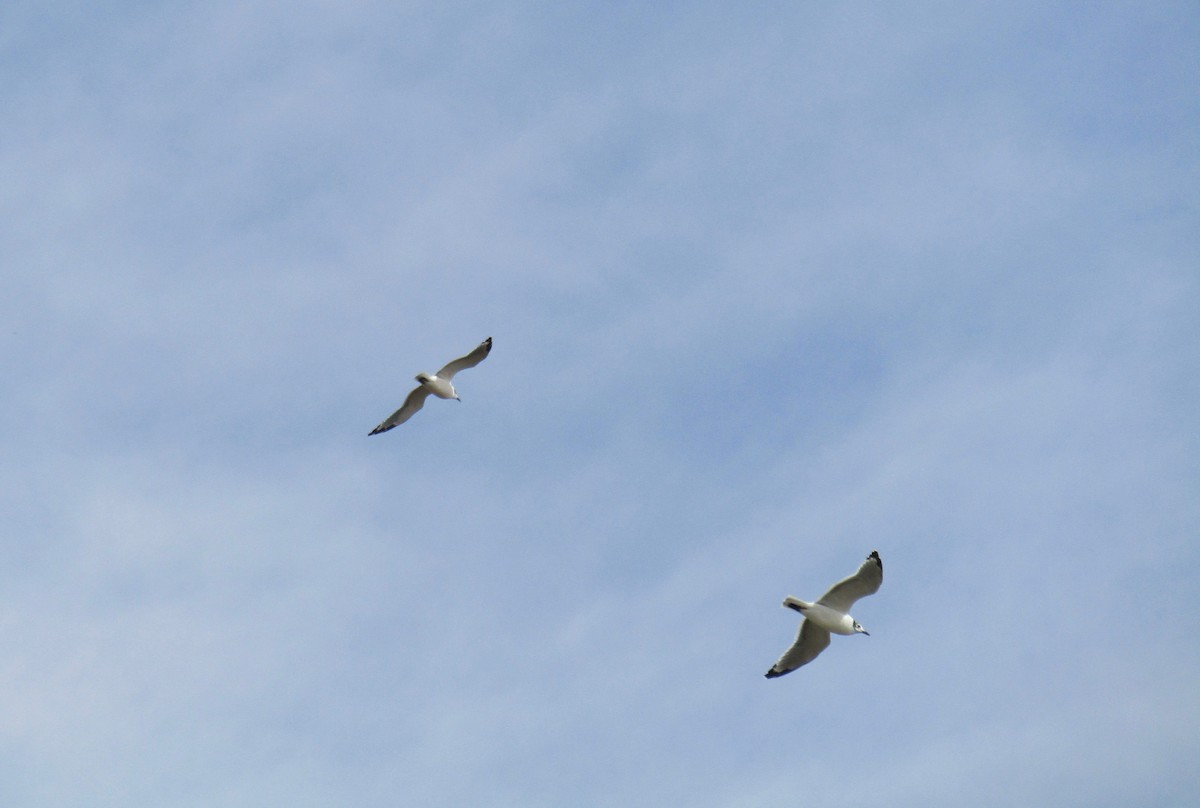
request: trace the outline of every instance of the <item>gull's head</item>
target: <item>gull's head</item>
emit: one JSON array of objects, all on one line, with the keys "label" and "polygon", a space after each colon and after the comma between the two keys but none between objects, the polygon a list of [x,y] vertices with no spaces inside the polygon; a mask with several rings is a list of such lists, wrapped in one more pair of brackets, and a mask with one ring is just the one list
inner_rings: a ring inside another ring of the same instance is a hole
[{"label": "gull's head", "polygon": [[856,621],[854,621],[852,627],[855,633],[861,633],[865,635],[870,636],[868,631],[864,629],[864,627]]}]

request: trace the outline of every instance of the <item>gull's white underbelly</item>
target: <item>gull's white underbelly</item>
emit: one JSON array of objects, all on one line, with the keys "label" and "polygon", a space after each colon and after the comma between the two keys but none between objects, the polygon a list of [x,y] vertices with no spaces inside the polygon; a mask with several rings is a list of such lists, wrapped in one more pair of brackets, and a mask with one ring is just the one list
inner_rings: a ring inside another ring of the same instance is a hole
[{"label": "gull's white underbelly", "polygon": [[844,635],[851,635],[855,633],[853,626],[854,622],[852,617],[820,604],[815,603],[802,611],[806,618],[822,628],[834,633]]},{"label": "gull's white underbelly", "polygon": [[449,381],[433,376],[426,384],[427,389],[436,396],[443,399],[450,399],[455,397],[455,392],[452,385]]}]

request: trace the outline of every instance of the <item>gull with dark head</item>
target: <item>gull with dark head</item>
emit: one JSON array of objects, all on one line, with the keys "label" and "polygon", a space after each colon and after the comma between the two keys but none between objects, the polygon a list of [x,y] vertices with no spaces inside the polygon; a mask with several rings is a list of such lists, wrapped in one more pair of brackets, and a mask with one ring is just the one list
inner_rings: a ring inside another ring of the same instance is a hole
[{"label": "gull with dark head", "polygon": [[415,377],[419,384],[407,397],[400,408],[371,431],[369,436],[385,432],[405,422],[423,407],[427,397],[431,394],[443,399],[461,400],[451,381],[459,371],[476,366],[488,356],[492,346],[492,338],[488,337],[477,347],[469,353],[448,363],[433,375],[425,372],[418,373]]},{"label": "gull with dark head", "polygon": [[789,596],[784,599],[783,605],[801,613],[804,617],[795,641],[765,675],[768,678],[775,678],[786,674],[812,661],[831,643],[831,632],[843,635],[869,634],[848,612],[856,601],[877,591],[882,583],[882,561],[877,551],[872,551],[856,573],[838,582],[814,604]]}]

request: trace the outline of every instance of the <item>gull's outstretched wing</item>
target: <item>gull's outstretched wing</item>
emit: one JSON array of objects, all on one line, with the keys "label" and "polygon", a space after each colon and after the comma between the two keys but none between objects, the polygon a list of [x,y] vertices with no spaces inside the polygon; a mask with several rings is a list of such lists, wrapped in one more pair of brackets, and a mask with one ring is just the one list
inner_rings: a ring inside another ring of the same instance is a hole
[{"label": "gull's outstretched wing", "polygon": [[800,626],[796,640],[764,676],[768,678],[775,678],[786,674],[812,661],[830,644],[831,639],[830,632],[805,619]]},{"label": "gull's outstretched wing", "polygon": [[385,432],[405,422],[422,408],[430,392],[424,384],[410,392],[400,409],[396,411],[372,430],[368,435],[373,435]]},{"label": "gull's outstretched wing", "polygon": [[872,551],[856,573],[838,582],[821,597],[818,603],[844,613],[848,611],[858,599],[875,593],[880,587],[883,578],[882,561],[877,551]]},{"label": "gull's outstretched wing", "polygon": [[469,353],[448,363],[436,373],[438,378],[449,380],[459,371],[476,366],[488,356],[492,346],[492,338],[488,337],[482,343]]}]

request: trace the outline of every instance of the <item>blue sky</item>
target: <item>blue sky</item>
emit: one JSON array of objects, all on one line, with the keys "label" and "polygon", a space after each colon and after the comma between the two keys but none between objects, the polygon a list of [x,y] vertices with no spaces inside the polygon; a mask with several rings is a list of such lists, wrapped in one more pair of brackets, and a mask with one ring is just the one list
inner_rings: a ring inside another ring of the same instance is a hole
[{"label": "blue sky", "polygon": [[[1200,16],[1194,4],[663,4],[299,2],[16,3],[0,6],[0,223],[4,556],[0,574],[0,802],[7,806],[850,806],[1171,806],[1200,801],[1200,621],[1193,602],[1200,514]],[[762,678],[797,630],[783,596],[815,597],[875,548],[885,560],[885,586],[854,610],[872,637],[837,638],[820,660],[780,680]],[[367,439],[414,382],[492,335],[490,359],[459,378],[462,405],[434,400],[407,425]]]}]

